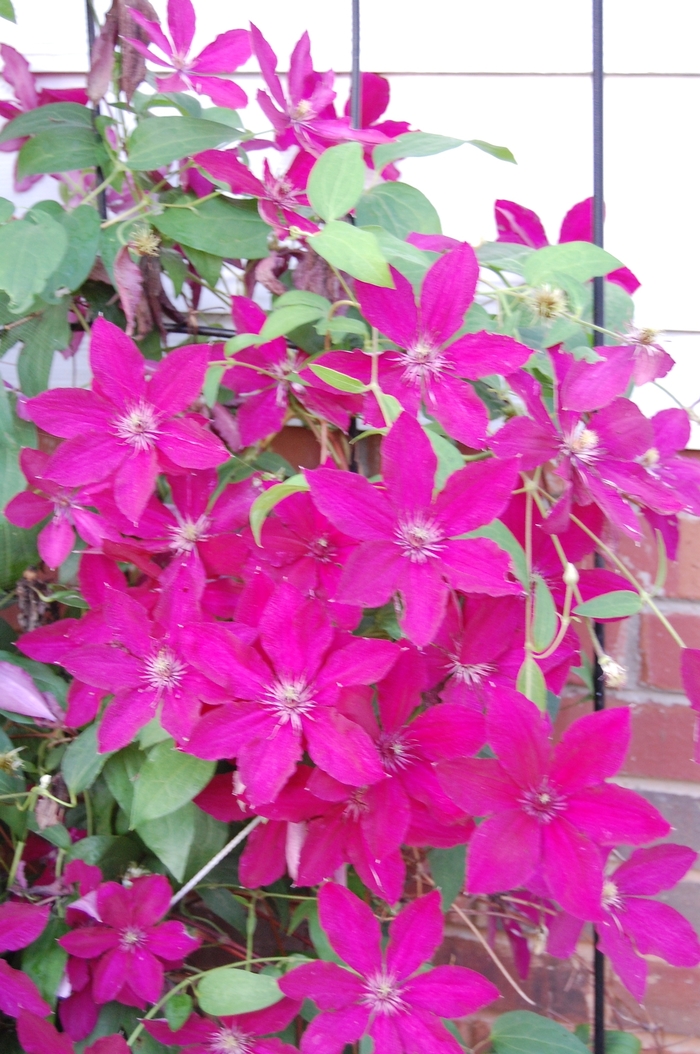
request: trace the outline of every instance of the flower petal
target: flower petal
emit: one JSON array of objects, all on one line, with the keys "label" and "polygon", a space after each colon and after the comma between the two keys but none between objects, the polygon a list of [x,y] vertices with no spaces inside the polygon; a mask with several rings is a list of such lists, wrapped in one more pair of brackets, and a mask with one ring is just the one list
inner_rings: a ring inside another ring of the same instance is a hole
[{"label": "flower petal", "polygon": [[[334,963],[317,961],[297,967],[278,980],[279,986],[285,995],[294,999],[312,998],[322,1010],[335,1010],[356,1002],[362,996],[363,988],[361,979],[356,975]],[[381,958],[379,955],[377,968],[381,968]]]},{"label": "flower petal", "polygon": [[602,845],[615,845],[620,843],[635,845],[647,843],[666,837],[671,832],[671,827],[659,811],[640,795],[628,789],[612,784],[601,784],[578,792],[569,799],[566,816],[574,825]]},{"label": "flower petal", "polygon": [[418,316],[412,287],[409,281],[395,269],[390,268],[395,289],[369,285],[359,281],[354,284],[362,315],[374,326],[402,348],[407,348],[417,341]]},{"label": "flower petal", "polygon": [[387,970],[395,974],[399,980],[409,977],[425,962],[431,959],[442,939],[444,921],[440,905],[441,901],[439,891],[434,891],[411,902],[391,922],[389,928],[390,937],[386,952]]},{"label": "flower petal", "polygon": [[516,783],[525,788],[539,786],[548,769],[551,750],[548,725],[536,705],[515,690],[501,689],[489,705],[486,724],[488,740],[504,769]]},{"label": "flower petal", "polygon": [[390,501],[399,514],[419,511],[431,505],[435,474],[437,469],[437,458],[424,430],[410,414],[403,412],[393,424],[381,447],[382,476]]},{"label": "flower petal", "polygon": [[542,870],[553,895],[566,911],[589,920],[596,920],[602,917],[601,901],[603,876],[601,853],[593,843],[567,820],[560,818],[542,826]]},{"label": "flower petal", "polygon": [[420,300],[421,326],[423,332],[431,335],[438,344],[446,342],[461,326],[467,309],[473,300],[479,273],[479,265],[473,249],[466,243],[462,243],[459,247],[443,255],[430,267],[423,281]]},{"label": "flower petal", "polygon": [[167,421],[160,426],[157,442],[158,449],[177,465],[186,468],[201,469],[214,468],[228,459],[228,454],[221,440],[215,435],[189,418]]},{"label": "flower petal", "polygon": [[394,517],[387,497],[363,476],[322,468],[304,473],[310,485],[312,498],[318,509],[340,530],[352,537],[364,540],[392,540],[394,533]]},{"label": "flower petal", "polygon": [[144,374],[144,359],[136,345],[119,327],[99,316],[92,327],[90,349],[90,364],[100,392],[120,408],[125,409],[130,408],[146,395],[146,385]]},{"label": "flower petal", "polygon": [[328,883],[320,889],[318,898],[320,922],[333,948],[347,964],[363,976],[367,976],[381,969],[382,963],[380,926],[370,907],[344,887],[334,883]]},{"label": "flower petal", "polygon": [[432,1012],[442,1017],[455,1018],[470,1014],[501,996],[498,989],[482,975],[469,969],[454,965],[442,965],[418,976],[403,987],[403,995],[413,1005]]},{"label": "flower petal", "polygon": [[502,812],[480,824],[469,842],[467,877],[467,890],[473,893],[494,893],[525,885],[540,863],[541,853],[541,828],[537,821],[519,809]]}]

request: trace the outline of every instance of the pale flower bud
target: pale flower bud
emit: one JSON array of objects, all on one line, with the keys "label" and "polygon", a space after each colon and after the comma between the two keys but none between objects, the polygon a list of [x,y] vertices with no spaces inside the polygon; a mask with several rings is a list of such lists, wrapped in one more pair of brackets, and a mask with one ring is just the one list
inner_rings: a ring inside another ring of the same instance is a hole
[{"label": "pale flower bud", "polygon": [[577,569],[573,564],[569,562],[567,564],[562,577],[565,585],[569,588],[575,587],[579,581],[579,573]]},{"label": "pale flower bud", "polygon": [[614,689],[621,688],[626,684],[627,678],[627,671],[623,666],[606,654],[601,657],[599,662],[603,675],[604,682],[606,687]]},{"label": "pale flower bud", "polygon": [[40,788],[45,791],[49,789],[51,782],[52,778],[50,774],[45,774],[40,777],[39,784]]}]

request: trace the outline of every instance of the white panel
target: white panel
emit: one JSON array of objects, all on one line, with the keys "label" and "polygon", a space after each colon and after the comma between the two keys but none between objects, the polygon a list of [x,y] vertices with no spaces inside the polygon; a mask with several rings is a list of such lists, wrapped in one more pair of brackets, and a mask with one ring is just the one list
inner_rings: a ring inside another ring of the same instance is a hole
[{"label": "white panel", "polygon": [[700,73],[700,4],[695,0],[624,0],[605,0],[605,65],[607,70],[622,73]]},{"label": "white panel", "polygon": [[87,50],[87,35],[84,0],[14,0],[17,22],[16,26],[4,20],[0,21],[0,41],[11,45],[27,57],[33,70],[49,72],[82,72],[88,69]]}]

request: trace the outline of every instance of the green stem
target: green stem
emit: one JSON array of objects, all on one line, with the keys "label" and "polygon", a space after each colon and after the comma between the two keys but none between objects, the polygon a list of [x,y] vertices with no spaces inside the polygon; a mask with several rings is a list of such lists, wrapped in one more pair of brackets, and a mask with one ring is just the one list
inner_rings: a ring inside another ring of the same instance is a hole
[{"label": "green stem", "polygon": [[9,889],[13,885],[26,843],[23,841],[19,841],[16,846],[7,880],[7,888]]}]

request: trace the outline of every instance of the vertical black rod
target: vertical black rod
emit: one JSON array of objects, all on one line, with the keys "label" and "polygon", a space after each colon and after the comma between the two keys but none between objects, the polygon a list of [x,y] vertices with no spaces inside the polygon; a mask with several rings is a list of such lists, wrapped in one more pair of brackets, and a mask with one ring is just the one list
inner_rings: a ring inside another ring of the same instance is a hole
[{"label": "vertical black rod", "polygon": [[351,76],[351,126],[356,129],[361,127],[362,86],[360,68],[360,0],[351,0],[352,4],[352,53]]},{"label": "vertical black rod", "polygon": [[[593,91],[593,242],[603,248],[604,211],[603,68],[603,0],[592,0]],[[598,936],[594,931],[594,1003],[593,1054],[605,1054],[605,958],[598,946]],[[598,277],[593,280],[593,320],[595,327],[605,326],[604,294],[604,278]],[[597,712],[605,708],[605,696],[603,672],[597,660],[594,669],[594,708]],[[604,624],[596,623],[595,630],[597,639],[604,650]],[[595,343],[601,345],[605,343],[604,334],[595,333]],[[603,562],[596,552],[595,566],[601,566]]]},{"label": "vertical black rod", "polygon": [[[86,16],[88,43],[88,57],[90,61],[96,36],[94,12],[92,5],[92,0],[86,0]],[[102,191],[97,197],[98,209],[102,220],[107,220],[107,215],[106,192]],[[95,178],[98,185],[104,181],[104,175],[102,169],[98,166],[95,170]],[[95,105],[93,112],[93,125],[96,118],[100,113],[99,103]]]}]

